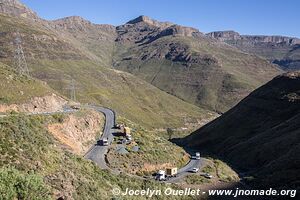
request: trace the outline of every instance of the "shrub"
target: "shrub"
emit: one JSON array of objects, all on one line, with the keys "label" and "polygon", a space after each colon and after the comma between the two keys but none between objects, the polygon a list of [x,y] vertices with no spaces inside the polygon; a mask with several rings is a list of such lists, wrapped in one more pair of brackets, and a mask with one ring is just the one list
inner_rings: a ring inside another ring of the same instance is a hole
[{"label": "shrub", "polygon": [[24,200],[44,200],[51,199],[50,192],[49,188],[46,186],[41,177],[35,174],[31,173],[27,174],[28,173],[23,173],[13,168],[1,168],[0,171],[0,199],[3,200],[21,199]]}]

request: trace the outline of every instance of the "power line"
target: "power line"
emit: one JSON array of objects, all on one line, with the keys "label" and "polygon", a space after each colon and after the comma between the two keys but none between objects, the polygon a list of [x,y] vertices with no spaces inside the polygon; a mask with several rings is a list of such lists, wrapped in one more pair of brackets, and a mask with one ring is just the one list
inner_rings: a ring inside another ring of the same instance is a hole
[{"label": "power line", "polygon": [[16,47],[14,53],[14,64],[16,68],[16,69],[20,75],[23,75],[30,76],[28,66],[26,60],[25,55],[23,50],[21,37],[18,31],[16,34],[16,37],[14,41],[15,47]]},{"label": "power line", "polygon": [[70,98],[72,101],[76,101],[76,91],[77,89],[76,84],[74,79],[72,79],[69,84],[69,86],[65,89],[70,90]]}]

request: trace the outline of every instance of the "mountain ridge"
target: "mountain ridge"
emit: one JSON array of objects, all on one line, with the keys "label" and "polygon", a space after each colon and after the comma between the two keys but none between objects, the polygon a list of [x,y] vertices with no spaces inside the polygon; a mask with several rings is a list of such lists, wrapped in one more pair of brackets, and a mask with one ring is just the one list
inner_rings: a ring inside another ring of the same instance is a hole
[{"label": "mountain ridge", "polygon": [[247,39],[251,40],[252,39],[256,42],[262,42],[269,43],[267,42],[280,43],[285,43],[289,45],[291,45],[300,44],[300,39],[296,37],[292,37],[279,35],[256,35],[242,34],[242,35],[237,32],[232,30],[227,30],[229,31],[218,31],[206,33],[206,35],[217,39],[223,41],[225,41],[229,39]]},{"label": "mountain ridge", "polygon": [[274,36],[257,35],[241,35],[237,32],[233,31],[218,31],[216,32],[207,33],[206,35],[210,37],[238,48],[239,50],[253,54],[263,57],[267,59],[271,62],[278,65],[284,70],[288,71],[295,70],[300,70],[300,39],[295,37],[281,36],[272,35]]},{"label": "mountain ridge", "polygon": [[0,3],[0,11],[1,13],[5,13],[12,16],[18,17],[22,17],[24,18],[38,20],[39,18],[36,12],[33,11],[26,6],[18,0],[1,0]]},{"label": "mountain ridge", "polygon": [[[274,65],[269,64],[266,60],[253,55],[246,54],[240,50],[208,37],[196,29],[157,21],[145,16],[139,17],[129,23],[118,26],[102,25],[94,24],[89,21],[77,16],[50,21],[42,20],[37,23],[28,21],[25,28],[21,23],[18,27],[25,42],[25,48],[29,62],[33,66],[34,76],[51,83],[55,89],[62,90],[65,83],[63,74],[74,77],[75,72],[91,73],[84,66],[88,66],[94,70],[105,70],[110,69],[128,72],[167,93],[196,106],[218,112],[223,113],[256,88],[282,72]],[[2,17],[2,24],[6,24],[6,37],[0,38],[5,46],[11,46],[10,42],[13,36],[10,29],[18,26],[22,20],[12,18],[13,24],[7,17]],[[8,63],[12,57],[10,49],[2,48],[0,53],[7,54],[5,59]],[[56,74],[59,70],[65,73]],[[69,70],[71,66],[77,70]]]}]

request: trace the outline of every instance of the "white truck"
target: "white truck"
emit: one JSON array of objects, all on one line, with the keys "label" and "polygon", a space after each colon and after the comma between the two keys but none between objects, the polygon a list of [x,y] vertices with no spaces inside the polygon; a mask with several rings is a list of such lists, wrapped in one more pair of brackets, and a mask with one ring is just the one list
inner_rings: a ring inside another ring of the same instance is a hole
[{"label": "white truck", "polygon": [[108,146],[108,138],[103,138],[101,141],[102,146]]},{"label": "white truck", "polygon": [[201,153],[197,152],[196,151],[195,156],[192,156],[192,159],[200,160],[201,156],[200,158],[200,154]]},{"label": "white truck", "polygon": [[156,175],[156,178],[155,179],[159,181],[165,181],[166,179],[166,172],[163,170],[159,170]]}]

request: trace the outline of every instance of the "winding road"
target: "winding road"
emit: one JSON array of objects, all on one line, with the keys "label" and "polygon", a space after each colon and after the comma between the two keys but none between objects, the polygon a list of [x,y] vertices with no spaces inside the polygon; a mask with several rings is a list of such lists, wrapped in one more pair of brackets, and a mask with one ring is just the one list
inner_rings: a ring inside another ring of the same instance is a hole
[{"label": "winding road", "polygon": [[[97,164],[101,169],[109,169],[108,165],[107,167],[106,155],[108,151],[109,146],[112,142],[114,138],[114,127],[116,123],[116,115],[114,111],[108,108],[91,105],[86,105],[81,107],[85,108],[89,108],[102,113],[105,115],[105,124],[104,128],[103,133],[99,139],[98,139],[97,143],[92,146],[85,155],[84,157],[87,159],[91,160]],[[176,180],[180,179],[194,168],[200,168],[202,165],[202,159],[199,160],[195,159],[191,159],[187,165],[178,170],[177,176],[175,177],[170,178],[167,182],[176,182]],[[49,115],[63,113],[73,113],[78,111],[67,106],[63,107],[63,111],[51,112],[28,113],[27,115]],[[103,146],[100,142],[103,138],[108,138],[108,146]],[[0,117],[6,117],[6,115],[0,115]]]},{"label": "winding road", "polygon": [[170,183],[174,183],[181,179],[186,175],[191,173],[191,171],[193,168],[197,168],[200,169],[203,165],[202,158],[199,159],[201,160],[199,160],[192,158],[191,159],[188,164],[183,167],[179,169],[177,174],[176,177],[172,177],[167,180],[166,182]]},{"label": "winding road", "polygon": [[[87,106],[85,107],[90,108],[102,113],[105,115],[105,125],[103,133],[96,144],[90,148],[90,150],[86,153],[85,158],[89,159],[95,162],[100,168],[105,169],[110,169],[107,165],[106,159],[105,157],[107,153],[110,144],[112,143],[114,136],[113,137],[115,123],[116,119],[115,112],[110,109],[96,106]],[[167,182],[172,182],[177,180],[181,178],[188,173],[194,168],[200,168],[202,165],[202,159],[199,160],[195,159],[191,159],[187,165],[178,170],[178,173],[176,177],[174,177],[170,178]],[[108,146],[102,146],[99,141],[100,141],[104,138],[108,138]]]},{"label": "winding road", "polygon": [[[105,125],[102,136],[99,139],[95,145],[91,147],[84,157],[91,160],[97,164],[100,168],[104,169],[108,169],[108,167],[106,163],[106,159],[105,157],[107,153],[109,145],[112,143],[114,136],[113,136],[115,121],[115,113],[111,109],[95,106],[86,106],[87,108],[91,108],[95,110],[104,114],[105,116]],[[105,146],[101,145],[99,141],[100,141],[105,138],[108,138],[108,146]]]}]

